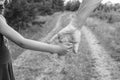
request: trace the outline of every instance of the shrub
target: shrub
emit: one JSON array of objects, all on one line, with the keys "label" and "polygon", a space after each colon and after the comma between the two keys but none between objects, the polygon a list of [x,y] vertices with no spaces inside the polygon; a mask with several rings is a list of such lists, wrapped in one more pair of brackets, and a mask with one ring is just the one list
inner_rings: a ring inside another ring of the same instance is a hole
[{"label": "shrub", "polygon": [[35,16],[38,15],[50,15],[54,13],[55,12],[59,11],[63,11],[65,9],[63,8],[64,6],[63,0],[13,0],[10,4],[6,6],[5,15],[5,16],[7,20],[9,25],[14,26],[15,29],[24,28],[30,27],[28,25],[28,23],[32,22],[33,19],[34,21]]},{"label": "shrub", "polygon": [[75,11],[78,10],[78,9],[80,5],[80,1],[78,0],[76,1],[69,1],[65,6],[65,10],[71,11]]}]

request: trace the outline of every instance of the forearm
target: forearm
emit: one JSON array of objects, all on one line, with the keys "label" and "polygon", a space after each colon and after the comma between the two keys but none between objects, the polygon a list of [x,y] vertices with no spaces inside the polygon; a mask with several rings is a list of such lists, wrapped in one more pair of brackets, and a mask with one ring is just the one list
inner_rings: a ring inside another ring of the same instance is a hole
[{"label": "forearm", "polygon": [[101,3],[102,0],[88,0],[90,1],[86,0],[83,0],[83,1],[77,13],[76,12],[77,18],[77,22],[76,22],[78,26],[79,29],[83,26],[86,21],[86,20],[97,6]]},{"label": "forearm", "polygon": [[59,47],[58,46],[50,44],[45,43],[32,40],[28,39],[25,39],[23,42],[23,43],[21,47],[28,49],[34,50],[37,51],[50,52],[54,53],[55,52],[56,52],[55,48]]},{"label": "forearm", "polygon": [[54,29],[41,41],[46,42],[49,40],[55,35],[62,29],[64,28],[60,25],[60,22],[59,24],[57,23],[56,27]]},{"label": "forearm", "polygon": [[61,27],[55,27],[46,37],[41,41],[46,42],[49,40],[63,28]]}]

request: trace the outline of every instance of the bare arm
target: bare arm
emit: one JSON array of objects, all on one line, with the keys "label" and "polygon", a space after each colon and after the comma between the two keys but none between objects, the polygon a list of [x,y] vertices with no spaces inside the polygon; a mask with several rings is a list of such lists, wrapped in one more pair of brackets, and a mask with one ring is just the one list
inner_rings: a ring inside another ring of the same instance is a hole
[{"label": "bare arm", "polygon": [[4,18],[1,14],[0,17],[0,33],[1,33],[9,39],[18,45],[23,48],[34,50],[40,51],[51,52],[58,52],[56,51],[59,47],[60,49],[60,46],[48,44],[41,42],[36,41],[28,39],[27,39],[22,36],[8,25],[4,20],[3,18]]},{"label": "bare arm", "polygon": [[[83,0],[83,1],[77,12],[76,11],[77,19],[76,24],[77,24],[79,29],[83,26],[88,16],[90,16],[90,15],[95,8],[100,4],[102,0]],[[77,27],[77,26],[76,25],[76,27]]]},{"label": "bare arm", "polygon": [[55,26],[52,30],[44,39],[45,40],[41,40],[44,42],[48,42],[48,40],[49,40],[62,29],[64,28],[61,26],[61,21],[60,21],[63,15],[61,15],[58,20]]}]

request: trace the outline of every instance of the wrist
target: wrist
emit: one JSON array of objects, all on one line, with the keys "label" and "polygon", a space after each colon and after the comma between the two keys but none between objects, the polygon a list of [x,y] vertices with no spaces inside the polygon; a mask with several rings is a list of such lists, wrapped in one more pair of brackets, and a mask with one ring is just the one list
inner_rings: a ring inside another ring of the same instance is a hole
[{"label": "wrist", "polygon": [[48,52],[53,53],[57,53],[58,51],[59,46],[50,44],[50,45],[47,50]]},{"label": "wrist", "polygon": [[53,50],[53,53],[58,53],[59,51],[60,46],[56,45],[55,44],[52,50]]}]

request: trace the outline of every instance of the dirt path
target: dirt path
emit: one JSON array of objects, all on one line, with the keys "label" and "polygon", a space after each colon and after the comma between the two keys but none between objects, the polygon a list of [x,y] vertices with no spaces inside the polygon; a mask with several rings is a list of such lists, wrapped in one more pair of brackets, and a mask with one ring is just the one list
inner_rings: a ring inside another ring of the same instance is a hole
[{"label": "dirt path", "polygon": [[[42,52],[37,52],[28,50],[26,51],[15,60],[13,66],[14,64],[14,68],[16,79],[17,80],[120,80],[120,73],[116,62],[109,56],[107,51],[101,46],[100,42],[89,28],[85,27],[84,26],[81,30],[81,40],[79,48],[79,52],[76,54],[73,53],[72,50],[66,55],[61,57],[56,56],[58,55],[49,54]],[[56,23],[56,26],[66,26],[66,23],[67,25],[69,19],[66,20],[66,18],[70,15],[68,14],[63,14],[59,16],[57,16],[57,19],[48,24],[48,28],[46,29],[50,29],[49,25],[50,26],[54,26]],[[48,33],[47,39],[52,37],[54,34],[50,33],[49,35]],[[54,40],[53,43],[57,42],[59,40],[58,38]],[[64,40],[65,37],[65,40],[67,36],[62,35]],[[43,38],[43,42],[45,38]],[[53,35],[52,36],[48,36],[51,35]],[[64,24],[59,24],[62,23]],[[51,30],[47,31],[48,32]]]},{"label": "dirt path", "polygon": [[82,32],[84,35],[88,43],[89,49],[90,47],[91,54],[93,61],[93,74],[94,72],[93,76],[95,76],[90,79],[93,80],[120,80],[116,77],[115,76],[119,74],[115,73],[117,69],[117,68],[116,64],[113,60],[107,53],[105,50],[100,44],[99,40],[97,40],[97,39],[93,33],[91,32],[89,28],[85,27],[83,27]]}]

